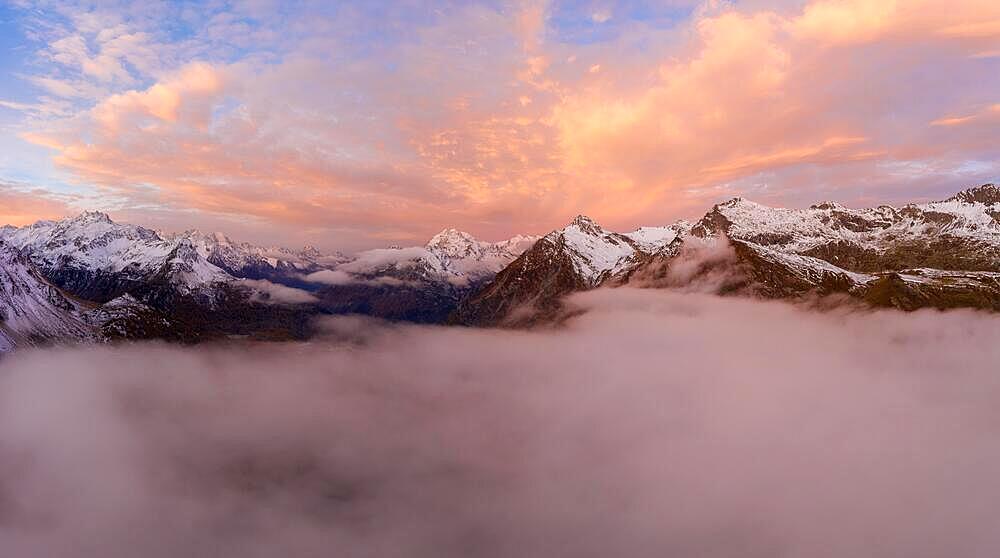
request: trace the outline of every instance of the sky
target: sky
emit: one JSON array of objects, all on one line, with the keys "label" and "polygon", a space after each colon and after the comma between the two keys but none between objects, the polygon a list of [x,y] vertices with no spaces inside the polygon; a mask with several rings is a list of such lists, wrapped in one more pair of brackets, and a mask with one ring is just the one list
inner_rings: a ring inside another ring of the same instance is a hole
[{"label": "sky", "polygon": [[939,199],[1000,176],[1000,3],[995,0],[723,0],[470,2],[258,0],[187,2],[13,1],[0,3],[0,222],[20,225],[90,209],[107,210],[114,218],[167,230],[205,229],[260,243],[351,250],[396,244],[420,244],[443,227],[458,227],[486,240],[553,230],[583,212],[615,231],[699,217],[713,204],[738,195],[769,205],[800,207],[827,200],[857,206]]}]

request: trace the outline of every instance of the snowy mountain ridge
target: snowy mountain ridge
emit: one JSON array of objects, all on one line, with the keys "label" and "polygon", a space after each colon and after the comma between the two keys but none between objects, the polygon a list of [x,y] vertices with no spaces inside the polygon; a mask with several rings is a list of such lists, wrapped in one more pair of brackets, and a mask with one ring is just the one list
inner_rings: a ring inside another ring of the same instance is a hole
[{"label": "snowy mountain ridge", "polygon": [[94,337],[92,329],[80,316],[82,306],[64,295],[37,272],[20,250],[0,240],[0,353],[9,351],[20,345],[30,345],[64,339],[89,339]]},{"label": "snowy mountain ridge", "polygon": [[[136,225],[116,223],[105,213],[88,211],[76,216],[56,221],[42,221],[22,227],[5,226],[0,229],[0,238],[23,252],[45,277],[83,299],[104,303],[127,294],[160,299],[163,305],[173,294],[197,295],[209,302],[224,285],[244,290],[260,289],[260,280],[316,289],[336,289],[348,283],[373,281],[382,286],[440,285],[452,298],[472,285],[488,280],[534,242],[536,237],[520,236],[497,242],[484,242],[456,229],[444,229],[424,246],[368,250],[349,258],[340,253],[324,254],[312,247],[297,251],[276,247],[263,247],[233,240],[223,233],[205,233],[195,230],[166,234]],[[336,280],[324,284],[324,273],[332,273]]]},{"label": "snowy mountain ridge", "polygon": [[[116,276],[123,285],[147,281],[153,277],[162,277],[184,291],[195,290],[238,277],[274,274],[289,270],[304,271],[320,268],[326,257],[312,249],[296,252],[284,249],[259,247],[246,243],[235,243],[221,233],[205,234],[195,230],[168,236],[140,226],[113,222],[105,212],[88,212],[58,221],[42,221],[19,228],[8,226],[0,229],[0,238],[25,252],[36,266],[48,275],[67,277],[86,273],[103,276]],[[123,289],[112,289],[95,298],[111,298],[123,293]],[[343,257],[329,256],[330,261],[342,261]]]},{"label": "snowy mountain ridge", "polygon": [[569,224],[542,237],[508,266],[498,273],[492,282],[472,296],[462,301],[451,318],[452,322],[473,325],[523,324],[517,318],[511,323],[510,316],[525,315],[528,324],[533,317],[532,307],[543,313],[557,311],[559,298],[568,293],[595,288],[607,282],[622,279],[655,256],[676,246],[690,231],[690,225],[682,220],[665,227],[643,227],[626,234],[609,231],[587,216],[578,214]]},{"label": "snowy mountain ridge", "polygon": [[[681,221],[668,227],[647,227],[626,235],[607,231],[586,216],[579,216],[567,226],[550,233],[498,275],[494,282],[462,303],[453,321],[473,325],[524,325],[538,319],[554,319],[561,307],[559,299],[569,293],[604,286],[684,287],[677,278],[690,282],[712,278],[703,286],[721,294],[740,294],[769,298],[793,298],[839,294],[857,298],[869,304],[906,309],[968,307],[1000,310],[1000,187],[988,184],[966,190],[942,201],[893,207],[888,205],[854,210],[829,201],[803,209],[773,208],[737,197],[716,205],[693,226]],[[699,256],[704,246],[717,246]],[[674,269],[685,269],[684,273],[670,273]]]},{"label": "snowy mountain ridge", "polygon": [[136,333],[157,336],[187,327],[181,338],[199,339],[207,326],[212,335],[242,334],[255,326],[267,331],[275,319],[297,337],[305,334],[310,313],[360,313],[401,320],[492,325],[530,323],[510,316],[558,316],[562,296],[603,286],[679,287],[706,278],[719,293],[775,298],[846,295],[872,305],[907,309],[973,307],[1000,311],[1000,187],[987,183],[937,202],[855,209],[827,201],[800,210],[771,207],[738,198],[717,204],[693,225],[684,221],[621,233],[609,231],[584,214],[542,237],[522,236],[489,243],[454,228],[443,229],[422,246],[370,249],[349,257],[306,249],[267,248],[234,241],[226,235],[193,230],[167,235],[139,226],[116,223],[102,212],[85,212],[73,218],[0,228],[3,247],[3,345],[8,346],[32,336],[91,335],[92,328],[126,337]]},{"label": "snowy mountain ridge", "polygon": [[830,202],[814,205],[807,209],[789,209],[768,207],[738,197],[717,205],[694,226],[693,233],[701,237],[723,232],[730,237],[779,247],[784,250],[800,253],[830,242],[848,242],[871,250],[884,250],[890,245],[945,235],[1000,245],[1000,195],[996,186],[988,184],[964,191],[944,201],[907,205],[900,208],[883,205],[874,208],[852,209]]},{"label": "snowy mountain ridge", "polygon": [[691,226],[683,221],[664,227],[642,227],[632,232],[623,234],[606,230],[595,221],[584,215],[579,215],[565,227],[551,232],[542,239],[559,247],[566,251],[577,273],[586,281],[595,285],[606,277],[620,274],[636,264],[644,256],[657,252],[688,232]]}]

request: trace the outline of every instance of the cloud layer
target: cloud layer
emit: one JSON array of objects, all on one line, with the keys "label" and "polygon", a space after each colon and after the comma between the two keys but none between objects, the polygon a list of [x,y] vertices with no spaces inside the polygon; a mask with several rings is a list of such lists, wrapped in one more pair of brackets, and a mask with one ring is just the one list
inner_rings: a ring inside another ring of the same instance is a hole
[{"label": "cloud layer", "polygon": [[802,557],[993,556],[1000,545],[994,522],[1000,449],[997,414],[1000,319],[975,313],[809,313],[788,305],[665,292],[618,289],[576,296],[574,303],[589,310],[560,330],[532,333],[391,326],[349,317],[326,322],[327,340],[305,345],[262,345],[189,349],[146,345],[18,353],[0,365],[0,537],[12,555],[79,556],[310,556],[330,554],[381,556],[777,556]]},{"label": "cloud layer", "polygon": [[43,93],[24,104],[23,138],[51,149],[57,166],[83,184],[99,187],[97,196],[145,211],[168,212],[180,221],[184,213],[253,216],[271,234],[335,233],[345,248],[424,238],[449,224],[492,238],[547,230],[582,211],[620,228],[696,216],[707,204],[738,193],[768,202],[801,205],[829,198],[851,204],[943,197],[960,187],[997,176],[998,77],[1000,68],[1000,8],[993,0],[841,0],[726,2],[708,1],[640,6],[602,1],[575,8],[558,2],[444,3],[439,10],[421,10],[401,1],[359,6],[250,2],[215,8],[166,6],[101,9],[68,3],[26,9],[25,26],[40,39],[40,72],[26,77]]},{"label": "cloud layer", "polygon": [[242,279],[238,283],[254,290],[254,295],[252,300],[268,304],[305,304],[318,302],[318,299],[312,294],[302,289],[294,288],[279,284],[266,280],[258,280]]}]

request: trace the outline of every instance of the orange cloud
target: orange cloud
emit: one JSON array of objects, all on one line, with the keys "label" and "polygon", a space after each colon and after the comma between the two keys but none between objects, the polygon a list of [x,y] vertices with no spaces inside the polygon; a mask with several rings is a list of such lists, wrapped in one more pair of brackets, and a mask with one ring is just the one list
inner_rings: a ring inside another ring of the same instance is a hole
[{"label": "orange cloud", "polygon": [[57,219],[72,211],[65,202],[52,196],[49,192],[39,189],[32,190],[21,188],[8,184],[0,183],[0,225],[8,225],[22,226],[46,219]]},{"label": "orange cloud", "polygon": [[803,37],[829,43],[849,43],[869,41],[875,39],[896,21],[899,15],[900,3],[896,0],[821,0],[807,5],[801,16],[790,21],[792,30]]},{"label": "orange cloud", "polygon": [[[542,232],[582,210],[619,227],[680,217],[752,182],[777,200],[798,200],[819,179],[846,189],[863,184],[894,184],[905,168],[933,168],[938,176],[970,159],[986,160],[997,151],[993,140],[972,124],[994,109],[967,115],[968,107],[992,105],[1000,79],[990,77],[991,60],[972,57],[997,48],[991,22],[1000,21],[1000,3],[981,0],[816,0],[795,11],[743,9],[712,2],[674,30],[637,26],[603,44],[563,44],[548,32],[545,3],[526,3],[512,14],[469,3],[415,30],[398,44],[376,47],[369,58],[339,57],[325,26],[319,34],[297,42],[278,58],[261,57],[230,64],[198,62],[163,73],[150,87],[100,95],[92,108],[67,118],[53,118],[23,136],[55,151],[55,162],[81,179],[142,205],[226,215],[246,215],[291,227],[342,227],[378,238],[401,231],[419,238],[448,223],[494,237],[526,230]],[[614,10],[601,27],[619,24]],[[948,133],[947,145],[934,135]]]},{"label": "orange cloud", "polygon": [[91,111],[93,122],[102,128],[104,133],[115,134],[119,132],[124,120],[151,117],[167,123],[175,123],[181,117],[185,117],[186,123],[204,129],[208,124],[211,106],[223,89],[225,78],[219,69],[205,63],[196,62],[185,66],[173,75],[143,91],[129,91],[111,96],[101,102]]},{"label": "orange cloud", "polygon": [[1000,19],[988,21],[967,22],[953,25],[941,29],[940,33],[947,36],[956,37],[984,37],[995,38],[1000,37]]},{"label": "orange cloud", "polygon": [[937,119],[931,122],[931,125],[936,126],[955,126],[967,123],[975,119],[975,116],[965,116],[961,117],[949,117]]},{"label": "orange cloud", "polygon": [[964,116],[956,117],[945,117],[934,120],[931,123],[932,126],[944,126],[948,127],[957,126],[978,122],[988,119],[992,119],[1000,115],[1000,103],[993,104],[975,113]]}]

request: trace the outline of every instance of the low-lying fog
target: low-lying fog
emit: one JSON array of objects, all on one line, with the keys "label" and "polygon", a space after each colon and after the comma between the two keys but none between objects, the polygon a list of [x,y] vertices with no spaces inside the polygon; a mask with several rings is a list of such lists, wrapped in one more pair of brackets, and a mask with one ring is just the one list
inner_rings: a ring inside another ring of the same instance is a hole
[{"label": "low-lying fog", "polygon": [[272,557],[327,556],[408,557],[919,557],[996,557],[1000,551],[1000,317],[970,313],[813,313],[784,304],[619,288],[577,296],[575,303],[590,310],[556,331],[517,332],[383,325],[351,317],[328,321],[329,339],[308,344],[186,348],[158,345],[24,351],[0,362],[0,555],[14,557]]}]

